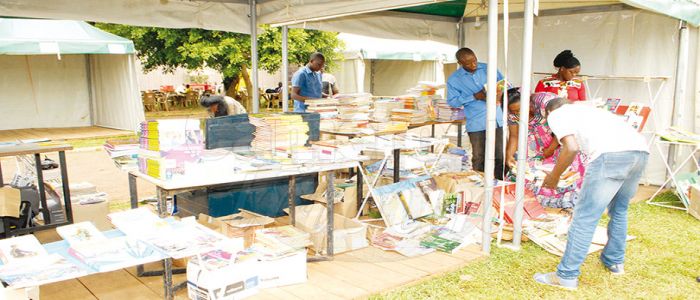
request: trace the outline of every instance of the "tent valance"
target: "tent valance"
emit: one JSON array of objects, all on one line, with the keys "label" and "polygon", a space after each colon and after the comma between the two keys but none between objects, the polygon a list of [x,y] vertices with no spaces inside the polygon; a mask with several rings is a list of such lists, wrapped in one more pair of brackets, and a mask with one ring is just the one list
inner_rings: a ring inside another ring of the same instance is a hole
[{"label": "tent valance", "polygon": [[26,19],[0,18],[0,54],[11,55],[34,55],[57,54],[134,54],[134,45],[132,41],[100,30],[82,21]]}]

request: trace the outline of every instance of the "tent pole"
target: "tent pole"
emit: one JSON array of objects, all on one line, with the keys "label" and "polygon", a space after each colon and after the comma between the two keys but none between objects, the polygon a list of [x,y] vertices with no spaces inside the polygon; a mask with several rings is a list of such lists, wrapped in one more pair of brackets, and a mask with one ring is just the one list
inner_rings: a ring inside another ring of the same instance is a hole
[{"label": "tent pole", "polygon": [[249,0],[250,8],[250,19],[251,41],[251,51],[252,71],[251,69],[252,77],[252,95],[251,100],[253,113],[259,113],[259,102],[258,77],[258,58],[257,35],[257,23],[256,16],[257,12],[256,7],[256,0]]},{"label": "tent pole", "polygon": [[[685,106],[688,69],[689,47],[689,30],[685,21],[680,21],[679,34],[679,44],[675,79],[674,97],[672,115],[672,126],[683,127],[683,118]],[[675,145],[670,145],[669,149],[668,162],[667,160],[669,166],[674,166],[677,152]],[[667,176],[672,174],[667,174]]]},{"label": "tent pole", "polygon": [[494,181],[495,156],[496,126],[496,103],[497,79],[498,13],[498,0],[490,0],[488,10],[488,52],[487,83],[488,89],[486,105],[487,107],[486,117],[487,121],[486,127],[485,164],[485,185],[484,212],[482,228],[483,232],[482,239],[482,251],[486,253],[490,253],[491,233],[491,215]]},{"label": "tent pole", "polygon": [[520,249],[522,230],[523,206],[525,187],[525,171],[527,167],[527,146],[530,100],[530,92],[532,64],[533,18],[534,20],[533,4],[533,0],[526,0],[524,6],[523,48],[522,61],[522,71],[520,109],[518,135],[516,191],[516,203],[514,219],[513,245],[516,249]]},{"label": "tent pole", "polygon": [[457,25],[458,25],[458,48],[462,48],[466,47],[465,30],[464,25],[465,27],[465,18],[461,17]]},{"label": "tent pole", "polygon": [[[90,54],[85,54],[86,72],[87,77],[88,93],[89,104],[90,114],[90,120],[91,126],[96,126],[95,113],[95,105],[94,101],[95,101],[93,81],[92,78],[93,74],[91,65],[91,61]],[[130,58],[128,62],[131,62]]]},{"label": "tent pole", "polygon": [[288,59],[288,26],[284,25],[281,29],[282,33],[282,65],[281,69],[282,85],[282,108],[283,112],[289,112],[289,91],[288,84],[289,86],[288,72],[288,68],[289,64]]}]

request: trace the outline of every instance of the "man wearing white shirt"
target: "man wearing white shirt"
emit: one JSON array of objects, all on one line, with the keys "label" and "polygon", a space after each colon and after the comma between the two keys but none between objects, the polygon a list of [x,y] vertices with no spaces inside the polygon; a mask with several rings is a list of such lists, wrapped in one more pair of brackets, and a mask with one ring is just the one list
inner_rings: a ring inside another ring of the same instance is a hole
[{"label": "man wearing white shirt", "polygon": [[610,218],[608,225],[608,241],[600,256],[601,263],[614,275],[622,275],[627,235],[627,212],[630,200],[636,193],[640,177],[647,163],[648,155],[647,143],[642,135],[618,117],[601,109],[586,105],[570,104],[567,99],[559,98],[550,101],[546,107],[548,124],[561,143],[561,151],[554,169],[544,179],[543,187],[555,188],[562,174],[569,166],[579,151],[587,157],[589,162],[585,175],[579,201],[574,209],[573,220],[568,232],[566,249],[556,272],[535,275],[534,279],[540,283],[570,289],[577,289],[581,265],[587,256],[596,226],[607,207]]}]

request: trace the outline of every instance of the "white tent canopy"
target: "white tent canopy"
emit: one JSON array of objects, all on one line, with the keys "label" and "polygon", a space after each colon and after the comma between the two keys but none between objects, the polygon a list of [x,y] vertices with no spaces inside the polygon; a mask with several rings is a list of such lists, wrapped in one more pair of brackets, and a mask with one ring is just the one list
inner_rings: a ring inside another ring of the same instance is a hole
[{"label": "white tent canopy", "polygon": [[408,88],[413,87],[419,81],[445,82],[443,63],[453,57],[457,47],[452,45],[429,41],[401,40],[387,39],[362,36],[353,34],[341,33],[338,37],[345,43],[344,60],[335,74],[340,92],[370,92],[376,95],[385,96],[391,96],[404,94]]},{"label": "white tent canopy", "polygon": [[[131,41],[108,34],[80,21],[0,19],[0,53],[9,53],[13,55],[0,55],[0,90],[2,94],[0,101],[4,109],[3,117],[0,121],[0,129],[77,127],[94,125],[118,129],[135,130],[144,117],[134,69],[133,46]],[[61,36],[51,35],[51,28],[62,28],[71,32],[62,32]],[[21,34],[16,38],[12,34],[16,28]],[[116,49],[118,54],[102,54]]]}]

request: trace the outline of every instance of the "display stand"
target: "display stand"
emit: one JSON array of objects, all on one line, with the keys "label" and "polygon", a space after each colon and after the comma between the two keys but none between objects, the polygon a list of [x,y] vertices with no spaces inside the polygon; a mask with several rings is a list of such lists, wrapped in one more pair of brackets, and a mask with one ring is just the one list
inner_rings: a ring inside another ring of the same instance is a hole
[{"label": "display stand", "polygon": [[[654,199],[666,186],[668,184],[672,182],[674,186],[678,186],[676,179],[676,177],[686,164],[692,160],[694,162],[695,170],[699,170],[698,158],[697,160],[696,155],[700,150],[700,144],[692,143],[674,142],[661,140],[660,136],[656,135],[654,143],[658,152],[661,157],[667,171],[668,177],[664,182],[646,202],[648,204],[668,208],[688,211],[686,205],[682,200],[684,207],[680,207],[671,205],[667,202],[654,201]],[[661,145],[675,146],[680,147],[686,147],[690,148],[690,154],[674,169],[668,162],[668,155],[664,155],[664,151],[662,150]]]},{"label": "display stand", "polygon": [[[10,230],[8,226],[5,226],[4,237],[8,237],[30,233],[36,231],[49,229],[64,225],[73,224],[73,219],[69,185],[66,160],[65,151],[74,149],[69,145],[50,145],[28,144],[21,144],[14,146],[0,147],[0,157],[7,157],[25,155],[32,155],[34,158],[34,164],[36,169],[37,185],[41,206],[41,211],[45,225],[36,226],[22,229]],[[51,223],[51,215],[47,203],[43,172],[41,164],[41,153],[58,152],[61,177],[63,198],[67,222],[55,223]],[[4,186],[2,179],[2,171],[0,166],[0,187]]]},{"label": "display stand", "polygon": [[[167,198],[180,193],[214,187],[220,187],[245,184],[265,179],[284,178],[290,178],[290,187],[294,187],[295,176],[312,174],[322,172],[340,170],[357,167],[358,161],[351,161],[341,163],[305,165],[300,167],[297,171],[282,170],[270,171],[263,171],[244,174],[236,178],[195,178],[186,181],[163,181],[136,171],[129,172],[129,185],[131,205],[132,209],[138,207],[138,200],[136,178],[140,178],[156,186],[158,214],[164,218],[168,215],[167,204]],[[172,279],[172,259],[168,258],[164,260],[163,270],[148,275],[162,274],[164,283],[165,299],[170,300],[174,298],[174,291],[181,287],[182,283],[173,288]],[[327,205],[327,250],[324,256],[314,257],[310,260],[316,261],[321,260],[333,260],[333,243],[334,205]],[[295,224],[295,204],[294,189],[290,188],[289,200],[291,225]],[[326,194],[327,203],[333,203],[334,189],[330,188]],[[331,188],[334,181],[334,172],[328,172],[327,182]]]}]

